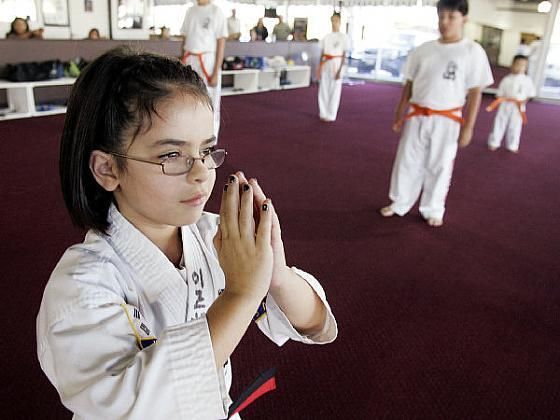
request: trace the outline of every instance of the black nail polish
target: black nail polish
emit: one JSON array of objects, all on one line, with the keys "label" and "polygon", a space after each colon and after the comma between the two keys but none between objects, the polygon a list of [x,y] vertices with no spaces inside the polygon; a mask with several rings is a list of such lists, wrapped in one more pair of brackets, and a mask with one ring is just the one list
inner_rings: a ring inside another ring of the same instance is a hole
[{"label": "black nail polish", "polygon": [[229,178],[229,182],[232,183],[234,183],[236,179],[234,176],[230,176]]},{"label": "black nail polish", "polygon": [[243,187],[243,191],[245,192],[249,190],[250,189],[249,184],[244,184]]},{"label": "black nail polish", "polygon": [[267,210],[268,212],[268,206],[266,203],[262,205],[262,210],[266,212]]},{"label": "black nail polish", "polygon": [[225,184],[223,190],[226,191],[227,191],[228,187],[228,184]]}]

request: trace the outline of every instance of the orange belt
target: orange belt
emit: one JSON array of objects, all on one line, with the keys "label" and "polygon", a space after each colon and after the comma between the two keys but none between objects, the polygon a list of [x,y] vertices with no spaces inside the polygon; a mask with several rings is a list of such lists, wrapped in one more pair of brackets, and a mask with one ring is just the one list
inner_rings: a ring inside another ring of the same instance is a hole
[{"label": "orange belt", "polygon": [[202,71],[204,75],[208,82],[210,82],[211,77],[206,68],[204,64],[203,58],[204,52],[198,53],[187,51],[183,56],[181,60],[182,64],[186,64],[187,58],[192,55],[198,57],[199,63]]},{"label": "orange belt", "polygon": [[491,112],[497,108],[500,104],[504,102],[508,102],[515,103],[521,115],[523,124],[527,124],[527,118],[526,113],[523,109],[523,105],[525,101],[519,100],[512,98],[508,98],[500,97],[496,99],[486,108],[486,111]]},{"label": "orange belt", "polygon": [[319,67],[317,71],[317,79],[321,79],[320,78],[322,71],[323,65],[328,61],[337,58],[342,58],[345,56],[343,55],[334,55],[322,54],[320,61]]},{"label": "orange belt", "polygon": [[460,107],[444,110],[435,110],[427,107],[423,107],[417,104],[411,103],[412,111],[403,118],[405,120],[409,119],[415,116],[429,116],[438,115],[446,117],[451,119],[463,125],[464,120],[461,116],[462,107]]}]

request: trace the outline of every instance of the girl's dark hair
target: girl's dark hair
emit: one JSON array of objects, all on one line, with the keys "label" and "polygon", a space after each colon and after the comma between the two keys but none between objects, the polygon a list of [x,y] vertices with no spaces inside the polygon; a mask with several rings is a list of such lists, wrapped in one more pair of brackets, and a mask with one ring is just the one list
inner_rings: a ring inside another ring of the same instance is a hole
[{"label": "girl's dark hair", "polygon": [[6,33],[6,37],[8,37],[13,34],[16,34],[15,27],[16,22],[19,20],[23,21],[26,25],[26,29],[25,32],[29,32],[30,30],[28,21],[26,19],[18,17],[17,17],[11,22],[10,31]]},{"label": "girl's dark hair", "polygon": [[446,10],[458,11],[464,16],[468,15],[468,8],[469,10],[468,0],[439,0],[437,4],[437,11]]},{"label": "girl's dark hair", "polygon": [[[74,224],[82,228],[93,229],[106,233],[109,224],[107,220],[108,210],[114,195],[102,188],[96,181],[89,168],[90,154],[95,150],[123,153],[129,139],[133,140],[143,130],[148,130],[151,126],[153,116],[158,115],[157,106],[177,94],[189,95],[212,110],[212,104],[203,80],[190,66],[184,66],[178,59],[134,50],[130,47],[122,46],[109,51],[86,66],[74,85],[69,99],[60,148],[59,170],[64,201]],[[117,167],[121,170],[125,169],[124,159],[116,158]]]},{"label": "girl's dark hair", "polygon": [[528,56],[522,54],[518,54],[514,56],[512,62],[513,63],[518,60],[523,60],[528,61]]}]

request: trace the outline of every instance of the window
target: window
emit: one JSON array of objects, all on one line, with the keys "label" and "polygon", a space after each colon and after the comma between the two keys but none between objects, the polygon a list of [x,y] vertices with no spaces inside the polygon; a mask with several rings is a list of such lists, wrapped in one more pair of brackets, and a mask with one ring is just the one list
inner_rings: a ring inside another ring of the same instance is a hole
[{"label": "window", "polygon": [[17,17],[25,18],[29,17],[29,21],[37,21],[37,12],[36,5],[34,0],[0,0],[0,22],[6,22],[10,23]]}]

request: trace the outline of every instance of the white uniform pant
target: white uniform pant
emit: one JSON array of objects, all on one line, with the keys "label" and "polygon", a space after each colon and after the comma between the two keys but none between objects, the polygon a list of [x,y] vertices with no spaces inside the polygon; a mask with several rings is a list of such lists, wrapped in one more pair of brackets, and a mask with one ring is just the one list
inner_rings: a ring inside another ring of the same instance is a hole
[{"label": "white uniform pant", "polygon": [[[217,80],[217,85],[213,87],[208,86],[208,81],[202,70],[198,56],[191,55],[186,58],[186,64],[191,66],[203,79],[207,87],[208,93],[211,99],[214,110],[214,135],[218,138],[219,129],[220,127],[220,116],[221,94],[221,69],[220,69]],[[203,59],[204,65],[209,75],[211,75],[214,69],[215,57],[215,52],[208,52],[203,55]]]},{"label": "white uniform pant", "polygon": [[330,121],[335,121],[336,119],[340,101],[342,86],[342,70],[341,73],[341,77],[337,80],[335,79],[336,73],[340,65],[340,60],[343,58],[333,58],[323,64],[319,82],[319,92],[318,96],[319,110],[319,114],[320,118]]},{"label": "white uniform pant", "polygon": [[522,129],[522,116],[516,103],[508,102],[502,102],[499,106],[496,114],[492,131],[489,136],[488,141],[488,146],[495,148],[501,147],[500,146],[505,133],[505,142],[507,150],[516,151],[519,149],[520,138]]},{"label": "white uniform pant", "polygon": [[420,203],[420,212],[425,219],[431,218],[442,219],[445,211],[445,203],[452,175],[455,156],[457,152],[460,124],[447,117],[441,116],[417,116],[410,119],[405,123],[399,144],[392,172],[389,196],[392,201],[391,208],[396,214],[402,216],[410,210],[422,192]]}]

